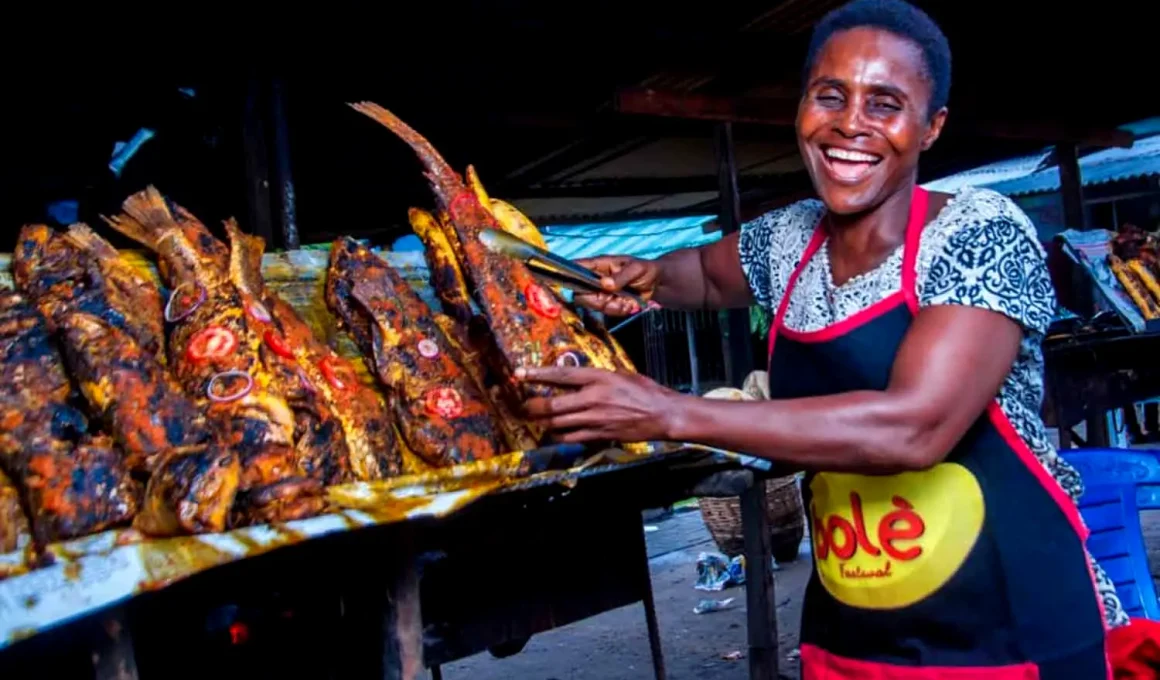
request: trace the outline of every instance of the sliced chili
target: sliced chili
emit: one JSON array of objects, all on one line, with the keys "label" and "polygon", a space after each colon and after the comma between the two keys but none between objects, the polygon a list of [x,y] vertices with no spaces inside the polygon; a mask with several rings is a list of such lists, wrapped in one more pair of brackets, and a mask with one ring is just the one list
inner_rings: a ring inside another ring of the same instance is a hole
[{"label": "sliced chili", "polygon": [[279,334],[272,330],[268,330],[263,334],[263,339],[266,345],[278,356],[288,359],[294,359],[294,354],[293,350]]},{"label": "sliced chili", "polygon": [[527,286],[524,292],[529,306],[539,315],[551,319],[559,318],[561,313],[561,309],[553,294],[537,284],[532,283]]},{"label": "sliced chili", "polygon": [[238,342],[234,333],[226,328],[218,326],[210,326],[199,331],[190,339],[186,353],[188,359],[198,362],[222,358],[230,355],[237,348]]},{"label": "sliced chili", "polygon": [[336,366],[336,357],[330,356],[320,361],[319,366],[323,376],[330,385],[338,390],[346,390],[351,385],[345,380],[339,374],[341,368]]},{"label": "sliced chili", "polygon": [[448,387],[430,389],[425,396],[425,407],[428,413],[447,419],[455,418],[463,413],[463,399],[455,389]]}]

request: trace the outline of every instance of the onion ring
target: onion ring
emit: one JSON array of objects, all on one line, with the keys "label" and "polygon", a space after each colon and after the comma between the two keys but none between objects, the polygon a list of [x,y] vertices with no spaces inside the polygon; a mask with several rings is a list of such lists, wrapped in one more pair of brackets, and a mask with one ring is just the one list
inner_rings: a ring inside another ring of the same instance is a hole
[{"label": "onion ring", "polygon": [[[215,374],[210,380],[206,388],[206,394],[209,399],[216,403],[228,403],[244,397],[249,394],[253,387],[253,378],[248,372],[237,370],[232,370]],[[233,393],[222,396],[214,393],[214,387],[221,379],[242,377],[246,381],[243,387]]]},{"label": "onion ring", "polygon": [[[207,295],[206,289],[198,282],[191,283],[182,283],[173,290],[170,295],[164,310],[164,317],[167,322],[172,323],[179,321],[190,315],[205,302]],[[174,302],[182,292],[189,285],[195,286],[197,293],[197,298],[189,308],[175,314],[172,309]]]}]

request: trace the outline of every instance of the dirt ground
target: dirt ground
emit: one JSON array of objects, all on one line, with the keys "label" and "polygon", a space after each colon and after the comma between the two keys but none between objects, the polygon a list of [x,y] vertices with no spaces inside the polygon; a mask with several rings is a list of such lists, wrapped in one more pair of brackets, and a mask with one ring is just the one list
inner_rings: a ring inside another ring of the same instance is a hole
[{"label": "dirt ground", "polygon": [[[656,529],[647,533],[652,580],[668,678],[678,680],[705,678],[742,680],[748,678],[748,667],[744,588],[733,588],[717,594],[694,590],[696,558],[701,551],[715,550],[698,512],[688,512],[650,523]],[[647,680],[653,678],[643,607],[639,603],[533,637],[522,653],[499,661],[485,653],[443,667],[443,677],[447,680]],[[781,673],[790,678],[797,678],[796,645],[802,593],[810,570],[807,556],[783,566],[775,573],[781,655]],[[735,598],[728,610],[698,615],[692,610],[701,599]],[[738,651],[747,656],[734,660],[724,659],[725,655]]]},{"label": "dirt ground", "polygon": [[[716,550],[697,511],[649,522],[648,539],[652,579],[668,677],[673,680],[705,679],[740,680],[748,679],[748,657],[728,661],[723,657],[732,652],[747,653],[744,588],[735,588],[718,594],[694,590],[696,558],[701,551]],[[443,667],[443,677],[450,680],[649,680],[653,679],[643,607],[636,604],[533,637],[523,652],[500,661],[485,653]],[[801,602],[810,567],[808,548],[804,546],[799,559],[775,572],[782,677],[798,678],[796,651]],[[1160,511],[1144,511],[1141,518],[1153,574],[1160,577]],[[724,611],[700,615],[693,614],[693,608],[701,599],[722,599],[734,597],[733,605]]]}]

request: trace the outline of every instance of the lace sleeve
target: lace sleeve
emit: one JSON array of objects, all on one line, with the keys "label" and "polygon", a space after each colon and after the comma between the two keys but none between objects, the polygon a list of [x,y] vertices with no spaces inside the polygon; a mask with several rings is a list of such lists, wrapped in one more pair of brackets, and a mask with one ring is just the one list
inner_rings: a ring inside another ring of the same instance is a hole
[{"label": "lace sleeve", "polygon": [[979,193],[976,205],[956,212],[944,242],[931,254],[920,296],[920,306],[946,305],[950,304],[977,307],[1003,314],[1020,324],[1026,331],[1037,334],[1045,332],[1055,313],[1055,297],[1046,263],[1046,256],[1032,224],[1012,202],[1002,196]]},{"label": "lace sleeve", "polygon": [[779,302],[784,291],[788,274],[801,256],[823,210],[820,202],[811,200],[798,202],[770,212],[742,225],[738,248],[742,268],[757,304],[771,311]]}]

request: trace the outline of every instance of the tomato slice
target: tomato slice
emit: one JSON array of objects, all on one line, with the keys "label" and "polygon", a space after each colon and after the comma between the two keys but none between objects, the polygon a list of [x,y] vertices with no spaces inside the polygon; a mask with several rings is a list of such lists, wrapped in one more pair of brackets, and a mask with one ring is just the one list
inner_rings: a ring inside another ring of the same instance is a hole
[{"label": "tomato slice", "polygon": [[237,347],[238,341],[233,332],[223,327],[217,326],[211,326],[198,331],[189,341],[186,354],[189,359],[196,362],[222,358],[232,354]]},{"label": "tomato slice", "polygon": [[267,330],[262,337],[266,345],[278,356],[288,359],[294,359],[294,354],[293,350],[279,334],[272,330]]},{"label": "tomato slice", "polygon": [[457,391],[449,387],[433,388],[427,392],[424,399],[426,410],[430,413],[446,419],[455,418],[463,413],[463,400]]},{"label": "tomato slice", "polygon": [[340,376],[340,373],[346,374],[344,367],[336,366],[337,357],[329,356],[320,361],[319,366],[323,376],[332,387],[338,390],[347,390],[353,383],[353,378],[349,376]]},{"label": "tomato slice", "polygon": [[532,283],[527,286],[524,292],[526,300],[531,308],[539,315],[551,319],[559,318],[561,313],[561,309],[553,294],[537,284]]}]

